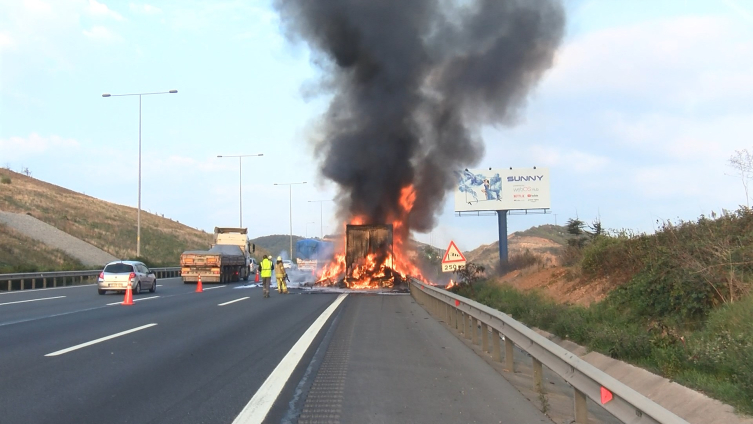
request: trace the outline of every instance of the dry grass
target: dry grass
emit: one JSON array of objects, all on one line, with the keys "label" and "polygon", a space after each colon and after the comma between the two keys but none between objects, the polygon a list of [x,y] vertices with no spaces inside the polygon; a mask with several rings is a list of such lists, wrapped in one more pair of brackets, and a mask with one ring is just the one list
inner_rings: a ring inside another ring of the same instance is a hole
[{"label": "dry grass", "polygon": [[6,273],[85,269],[83,265],[76,259],[59,250],[51,248],[23,235],[4,225],[0,224],[0,273]]},{"label": "dry grass", "polygon": [[[136,208],[110,203],[1,168],[0,177],[9,177],[13,183],[0,185],[0,210],[18,213],[27,213],[73,236],[81,239],[119,258],[134,258],[136,254]],[[190,249],[207,248],[211,243],[212,235],[142,210],[141,217],[142,243],[142,257],[154,265],[174,265],[178,263],[180,252]]]}]

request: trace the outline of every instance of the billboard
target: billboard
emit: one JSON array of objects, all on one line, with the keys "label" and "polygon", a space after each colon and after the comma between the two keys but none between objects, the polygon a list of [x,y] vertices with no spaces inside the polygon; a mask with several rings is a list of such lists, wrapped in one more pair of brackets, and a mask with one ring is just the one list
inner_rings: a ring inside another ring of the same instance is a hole
[{"label": "billboard", "polygon": [[455,212],[536,209],[551,209],[549,168],[504,168],[490,169],[466,169],[462,171],[455,171],[457,182],[455,189]]}]

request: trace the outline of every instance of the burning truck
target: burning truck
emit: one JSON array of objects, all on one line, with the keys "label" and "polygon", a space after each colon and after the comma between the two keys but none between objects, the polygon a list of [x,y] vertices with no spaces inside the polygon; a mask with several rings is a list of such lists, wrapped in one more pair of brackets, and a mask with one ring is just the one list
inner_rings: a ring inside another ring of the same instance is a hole
[{"label": "burning truck", "polygon": [[394,270],[395,257],[392,224],[377,224],[367,225],[347,224],[345,238],[345,252],[337,256],[334,262],[324,269],[320,278],[316,285],[323,286],[333,286],[341,288],[368,289],[394,288],[392,287],[404,285],[405,277]]}]

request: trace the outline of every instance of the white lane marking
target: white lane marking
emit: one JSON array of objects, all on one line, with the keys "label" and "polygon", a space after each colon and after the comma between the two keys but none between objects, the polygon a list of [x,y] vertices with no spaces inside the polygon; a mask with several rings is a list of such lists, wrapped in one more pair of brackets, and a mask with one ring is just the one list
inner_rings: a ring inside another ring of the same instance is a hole
[{"label": "white lane marking", "polygon": [[226,285],[221,285],[223,286],[216,286],[207,288],[203,288],[204,291],[215,289],[226,287]]},{"label": "white lane marking", "polygon": [[20,294],[24,293],[45,291],[52,290],[71,289],[88,287],[93,286],[98,284],[96,283],[90,283],[92,284],[87,284],[67,286],[56,287],[42,288],[31,289],[21,290],[17,290],[9,292],[0,293],[0,296],[9,295]]},{"label": "white lane marking", "polygon": [[60,355],[92,345],[108,340],[115,338],[138,331],[151,327],[156,326],[156,323],[152,323],[121,332],[84,343],[64,349],[44,355],[47,357],[56,356]]},{"label": "white lane marking", "polygon": [[9,302],[4,303],[0,303],[0,306],[5,305],[21,303],[32,302],[46,300],[62,298],[64,298],[67,296],[57,296],[53,297],[35,299]]},{"label": "white lane marking", "polygon": [[301,337],[272,372],[234,421],[233,424],[251,424],[263,422],[265,418],[293,371],[316,336],[327,320],[348,294],[341,294],[312,324]]},{"label": "white lane marking", "polygon": [[157,283],[157,287],[161,287],[164,285],[158,284]]},{"label": "white lane marking", "polygon": [[244,297],[237,299],[223,303],[218,304],[218,306],[223,306],[237,302],[244,300],[249,299],[249,297]]},{"label": "white lane marking", "polygon": [[[146,300],[159,298],[161,296],[150,296],[152,297],[147,297],[143,298],[133,299],[133,302],[136,302]],[[121,302],[116,302],[107,304],[107,306],[123,304],[122,300]]]}]

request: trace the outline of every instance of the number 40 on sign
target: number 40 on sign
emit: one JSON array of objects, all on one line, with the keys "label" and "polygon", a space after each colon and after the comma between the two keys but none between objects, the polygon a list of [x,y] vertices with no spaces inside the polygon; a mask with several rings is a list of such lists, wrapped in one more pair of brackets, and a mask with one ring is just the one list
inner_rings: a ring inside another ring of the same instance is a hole
[{"label": "number 40 on sign", "polygon": [[457,247],[453,241],[451,241],[443,257],[442,264],[442,272],[455,272],[453,271],[464,269],[466,265],[466,259]]}]

